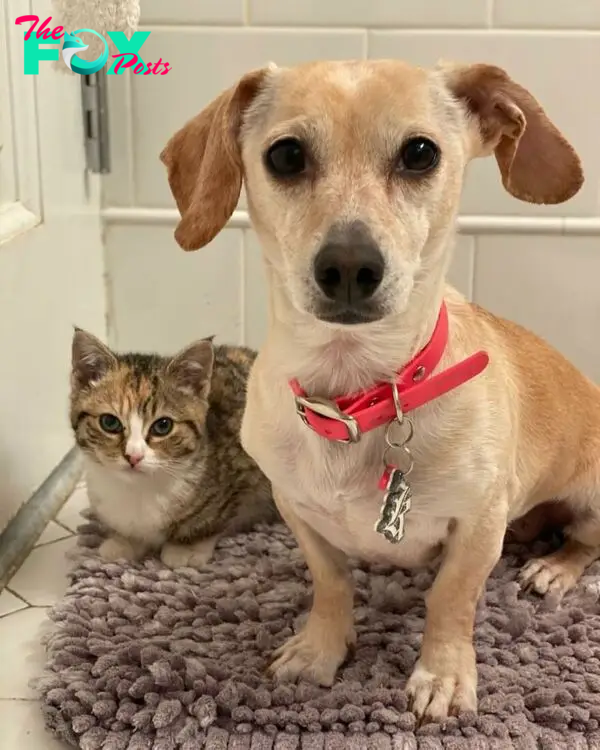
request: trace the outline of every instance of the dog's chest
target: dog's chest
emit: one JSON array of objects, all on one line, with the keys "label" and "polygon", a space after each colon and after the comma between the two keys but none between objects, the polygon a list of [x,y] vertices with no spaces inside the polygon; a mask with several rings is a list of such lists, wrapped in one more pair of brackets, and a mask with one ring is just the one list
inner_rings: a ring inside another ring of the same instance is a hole
[{"label": "dog's chest", "polygon": [[383,461],[384,442],[381,435],[365,436],[360,446],[331,445],[312,433],[307,434],[304,427],[299,434],[298,449],[292,464],[282,454],[280,468],[272,467],[278,478],[271,477],[294,505],[295,512],[336,547],[345,551],[348,555],[370,561],[386,562],[403,567],[421,566],[435,557],[447,535],[450,518],[431,495],[435,488],[418,479],[412,488],[411,508],[405,516],[404,536],[399,543],[393,544],[375,530],[385,493],[379,487],[379,481],[384,468]]},{"label": "dog's chest", "polygon": [[394,545],[375,530],[379,512],[380,496],[352,494],[348,491],[331,496],[328,500],[305,496],[296,503],[296,512],[334,546],[349,555],[366,561],[388,563],[407,568],[422,566],[432,561],[440,552],[448,531],[448,519],[441,519],[425,515],[414,508],[406,514],[403,539]]}]

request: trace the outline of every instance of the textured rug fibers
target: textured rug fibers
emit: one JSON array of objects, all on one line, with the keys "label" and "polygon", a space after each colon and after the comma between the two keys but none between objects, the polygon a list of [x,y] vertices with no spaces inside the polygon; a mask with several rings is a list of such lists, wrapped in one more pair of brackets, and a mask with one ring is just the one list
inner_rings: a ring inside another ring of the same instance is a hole
[{"label": "textured rug fibers", "polygon": [[600,567],[597,563],[560,605],[521,593],[515,579],[521,563],[533,553],[545,551],[543,546],[508,545],[486,588],[477,616],[476,635],[479,681],[479,714],[448,719],[443,725],[416,726],[402,689],[418,655],[424,619],[423,595],[432,581],[433,571],[409,573],[377,567],[355,567],[357,647],[331,690],[305,684],[276,686],[264,676],[271,652],[300,627],[310,601],[310,577],[289,532],[280,525],[222,541],[213,562],[203,570],[169,570],[153,559],[138,565],[106,564],[95,553],[102,530],[92,521],[80,530],[81,552],[75,562],[68,592],[50,614],[54,624],[47,638],[48,668],[39,683],[46,723],[64,741],[83,750],[325,750],[447,750],[600,748],[600,607],[596,580]]}]

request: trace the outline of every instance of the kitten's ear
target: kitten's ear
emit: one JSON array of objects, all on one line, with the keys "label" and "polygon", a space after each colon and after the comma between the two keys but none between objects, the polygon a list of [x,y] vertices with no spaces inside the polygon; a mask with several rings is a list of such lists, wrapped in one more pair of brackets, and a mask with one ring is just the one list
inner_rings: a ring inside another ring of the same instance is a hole
[{"label": "kitten's ear", "polygon": [[167,367],[167,375],[172,378],[178,388],[183,392],[189,395],[207,399],[210,389],[214,360],[214,351],[211,337],[193,343],[178,353],[171,361]]},{"label": "kitten's ear", "polygon": [[106,345],[93,335],[79,328],[75,327],[72,343],[72,379],[73,385],[79,388],[84,388],[99,380],[111,369],[117,365],[117,360],[115,356]]}]

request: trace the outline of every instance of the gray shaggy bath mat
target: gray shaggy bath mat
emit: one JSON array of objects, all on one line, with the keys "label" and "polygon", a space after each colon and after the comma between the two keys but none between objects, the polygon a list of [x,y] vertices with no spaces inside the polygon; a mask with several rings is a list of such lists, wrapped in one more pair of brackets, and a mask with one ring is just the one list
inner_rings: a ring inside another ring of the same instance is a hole
[{"label": "gray shaggy bath mat", "polygon": [[483,750],[489,748],[527,750],[600,748],[600,608],[596,581],[600,566],[596,565],[557,610],[555,604],[520,594],[515,578],[521,562],[537,550],[509,545],[491,578],[478,611],[476,634],[479,680],[479,714],[447,719],[444,725],[416,726],[402,689],[417,657],[423,628],[424,609],[423,594],[432,582],[431,570],[409,574],[377,567],[355,567],[357,647],[331,690],[305,684],[276,686],[263,675],[272,651],[297,630],[311,598],[308,573],[289,533],[280,525],[221,542],[214,562],[201,571],[167,569],[155,560],[129,566],[103,563],[96,555],[99,527],[92,522],[80,534],[84,549],[73,570],[71,586],[50,615],[55,624],[47,640],[48,667],[39,684],[47,725],[71,746],[89,750],[360,750]]}]

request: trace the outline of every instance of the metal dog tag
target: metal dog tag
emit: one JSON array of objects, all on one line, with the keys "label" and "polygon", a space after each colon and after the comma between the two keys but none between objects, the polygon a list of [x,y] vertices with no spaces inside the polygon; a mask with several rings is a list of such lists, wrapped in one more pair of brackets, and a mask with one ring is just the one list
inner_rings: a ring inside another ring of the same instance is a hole
[{"label": "metal dog tag", "polygon": [[386,540],[394,544],[398,543],[404,538],[405,524],[405,518],[411,507],[411,498],[412,494],[410,486],[406,480],[404,475],[398,468],[390,468],[384,496],[378,522],[375,527],[376,531],[384,536]]}]

